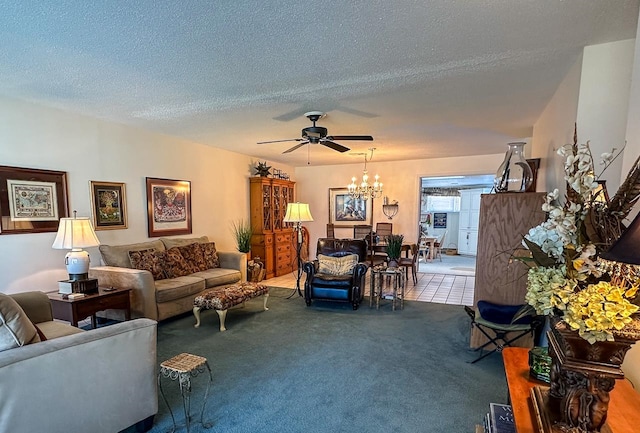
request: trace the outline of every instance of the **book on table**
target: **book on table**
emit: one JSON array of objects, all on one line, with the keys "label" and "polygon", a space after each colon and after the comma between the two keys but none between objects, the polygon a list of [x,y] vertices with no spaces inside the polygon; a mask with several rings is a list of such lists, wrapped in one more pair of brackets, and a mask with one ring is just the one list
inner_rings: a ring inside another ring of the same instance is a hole
[{"label": "book on table", "polygon": [[490,428],[493,433],[516,433],[514,418],[511,405],[494,403],[490,403]]}]

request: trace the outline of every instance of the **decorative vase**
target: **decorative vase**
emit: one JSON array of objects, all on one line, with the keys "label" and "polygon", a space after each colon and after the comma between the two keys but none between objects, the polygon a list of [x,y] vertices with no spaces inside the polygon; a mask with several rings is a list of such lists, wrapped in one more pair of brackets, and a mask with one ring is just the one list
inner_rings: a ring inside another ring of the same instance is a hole
[{"label": "decorative vase", "polygon": [[388,259],[387,267],[390,268],[396,268],[398,267],[398,263],[397,259],[391,258]]},{"label": "decorative vase", "polygon": [[525,142],[508,143],[508,149],[502,163],[498,168],[494,182],[494,186],[497,192],[522,192],[526,191],[533,181],[533,176],[532,171],[524,155],[524,148]]},{"label": "decorative vase", "polygon": [[603,433],[612,431],[605,423],[609,404],[609,392],[614,388],[615,380],[623,378],[624,374],[620,367],[628,350],[640,337],[640,330],[638,324],[628,332],[616,333],[614,341],[601,341],[591,344],[561,321],[553,323],[548,334],[549,342],[549,353],[552,359],[549,388],[535,386],[532,395],[540,431],[546,433]]}]

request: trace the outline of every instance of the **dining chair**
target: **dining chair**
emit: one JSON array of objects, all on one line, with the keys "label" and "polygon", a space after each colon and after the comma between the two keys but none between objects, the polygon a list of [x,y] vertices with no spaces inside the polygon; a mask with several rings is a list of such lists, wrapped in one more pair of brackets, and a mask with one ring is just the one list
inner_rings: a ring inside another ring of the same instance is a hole
[{"label": "dining chair", "polygon": [[441,254],[445,239],[448,232],[448,230],[442,234],[442,235],[439,240],[434,243],[434,245],[433,258],[438,257],[439,257],[440,261],[442,261],[442,256]]},{"label": "dining chair", "polygon": [[429,252],[429,243],[423,238],[427,235],[424,232],[420,231],[419,234],[417,246],[418,246],[418,261],[422,258],[426,263]]},{"label": "dining chair", "polygon": [[327,224],[326,229],[326,237],[332,239],[336,238],[335,237],[334,224]]},{"label": "dining chair", "polygon": [[376,229],[375,231],[377,236],[379,236],[380,240],[385,240],[386,236],[392,234],[392,228],[393,224],[391,223],[383,222],[380,222],[376,223]]},{"label": "dining chair", "polygon": [[354,232],[353,239],[367,239],[370,235],[372,232],[372,225],[355,225],[354,228]]},{"label": "dining chair", "polygon": [[418,244],[411,244],[410,249],[411,257],[401,257],[398,262],[400,267],[404,267],[405,273],[405,281],[408,281],[408,272],[410,268],[411,270],[413,283],[417,285],[417,262],[419,254]]},{"label": "dining chair", "polygon": [[385,251],[376,251],[376,245],[374,239],[373,233],[374,232],[370,231],[366,238],[368,247],[368,251],[367,260],[371,267],[387,262],[388,257]]}]

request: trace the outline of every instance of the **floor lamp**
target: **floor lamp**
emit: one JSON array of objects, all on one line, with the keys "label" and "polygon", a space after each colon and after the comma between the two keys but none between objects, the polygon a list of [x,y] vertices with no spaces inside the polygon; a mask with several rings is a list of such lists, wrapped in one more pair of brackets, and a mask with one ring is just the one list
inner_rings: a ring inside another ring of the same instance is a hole
[{"label": "floor lamp", "polygon": [[297,242],[296,246],[297,260],[297,274],[296,287],[292,293],[287,299],[291,298],[297,291],[298,295],[303,296],[300,287],[300,282],[302,271],[301,249],[303,243],[302,222],[313,221],[313,218],[310,212],[308,204],[296,202],[297,203],[288,203],[286,213],[283,222],[292,223],[294,224],[294,229],[297,233]]}]

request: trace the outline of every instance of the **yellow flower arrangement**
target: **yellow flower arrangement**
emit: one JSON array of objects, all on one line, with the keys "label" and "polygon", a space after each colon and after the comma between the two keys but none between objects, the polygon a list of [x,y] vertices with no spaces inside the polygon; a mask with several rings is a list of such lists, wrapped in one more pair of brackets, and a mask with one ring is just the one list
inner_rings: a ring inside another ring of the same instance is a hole
[{"label": "yellow flower arrangement", "polygon": [[584,289],[571,294],[568,299],[563,317],[564,321],[583,338],[593,344],[597,341],[614,340],[613,330],[621,330],[633,320],[631,316],[640,309],[637,305],[632,304],[630,300],[634,299],[637,291],[637,286],[626,290],[622,287],[606,281],[601,281],[596,284],[589,285]]},{"label": "yellow flower arrangement", "polygon": [[[529,251],[529,255],[518,259],[528,264],[526,303],[539,315],[559,317],[583,338],[592,344],[597,341],[614,340],[616,331],[621,331],[634,320],[633,315],[639,311],[640,298],[637,294],[640,281],[637,273],[625,273],[635,278],[622,278],[622,274],[599,258],[599,254],[619,237],[623,220],[632,208],[625,203],[637,199],[640,182],[640,157],[635,164],[616,196],[608,203],[600,202],[597,198],[600,186],[594,173],[593,161],[588,144],[579,145],[574,135],[574,144],[562,146],[558,153],[566,158],[564,164],[567,193],[563,204],[557,189],[548,194],[542,208],[547,214],[547,219],[524,235],[523,244]],[[613,153],[603,154],[603,163],[606,167],[615,157]]]}]

